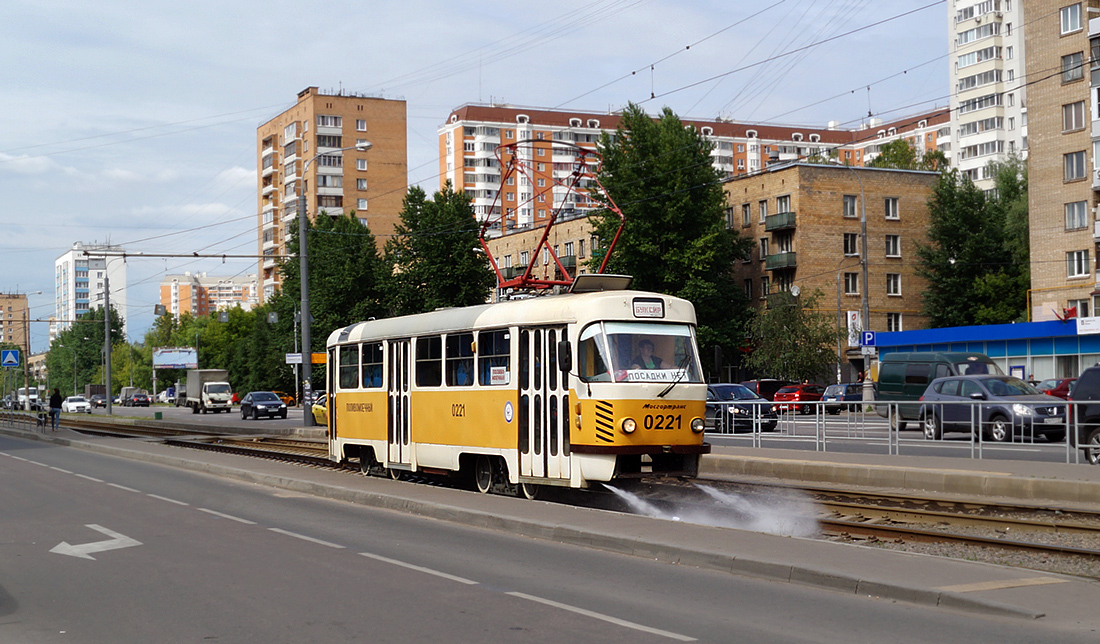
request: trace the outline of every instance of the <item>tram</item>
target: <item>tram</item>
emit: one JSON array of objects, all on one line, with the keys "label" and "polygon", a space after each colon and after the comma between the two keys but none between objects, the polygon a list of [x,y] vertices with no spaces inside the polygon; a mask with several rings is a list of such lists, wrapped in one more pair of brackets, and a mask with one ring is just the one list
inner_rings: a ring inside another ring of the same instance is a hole
[{"label": "tram", "polygon": [[696,476],[699,456],[711,450],[703,438],[706,390],[697,349],[694,308],[690,302],[671,296],[625,289],[629,276],[579,275],[569,293],[502,302],[357,323],[333,332],[327,340],[328,439],[330,460],[359,462],[362,471],[400,478],[405,472],[456,473],[470,477],[480,492],[512,493],[534,498],[540,486],[588,487],[591,483],[653,475]]}]

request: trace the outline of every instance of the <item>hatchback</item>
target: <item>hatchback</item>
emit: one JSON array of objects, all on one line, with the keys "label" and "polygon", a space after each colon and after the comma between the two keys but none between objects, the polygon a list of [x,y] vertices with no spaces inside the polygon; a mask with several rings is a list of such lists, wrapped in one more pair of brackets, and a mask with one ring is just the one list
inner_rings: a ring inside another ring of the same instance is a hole
[{"label": "hatchback", "polygon": [[761,431],[775,431],[779,418],[767,400],[757,395],[746,387],[738,384],[714,384],[707,387],[706,426],[708,431],[729,432],[753,432],[755,423],[759,423]]},{"label": "hatchback", "polygon": [[807,404],[821,400],[825,390],[824,386],[816,384],[798,384],[781,388],[775,394],[774,398],[775,404],[773,408],[777,411],[791,411],[796,410],[803,414],[810,414],[814,409],[814,405]]},{"label": "hatchback", "polygon": [[[921,398],[920,419],[926,439],[939,439],[947,431],[972,432],[975,420],[982,429],[983,438],[999,442],[1008,442],[1015,436],[1042,436],[1052,442],[1063,440],[1066,432],[1066,406],[1063,400],[1041,393],[1031,385],[1016,377],[1000,375],[943,377],[933,380]],[[942,402],[953,403],[940,405],[929,403]]]},{"label": "hatchback", "polygon": [[1040,382],[1035,386],[1040,392],[1063,399],[1067,399],[1074,383],[1076,382],[1076,378],[1052,378]]},{"label": "hatchback", "polygon": [[287,405],[273,392],[265,391],[247,393],[240,402],[241,418],[246,419],[251,416],[254,420],[263,416],[273,417],[278,416],[285,419],[287,415]]},{"label": "hatchback", "polygon": [[[826,387],[822,397],[824,404],[825,411],[830,414],[838,414],[843,410],[854,411],[858,410],[863,400],[863,384],[856,382],[830,385]],[[872,391],[876,391],[873,384]]]}]

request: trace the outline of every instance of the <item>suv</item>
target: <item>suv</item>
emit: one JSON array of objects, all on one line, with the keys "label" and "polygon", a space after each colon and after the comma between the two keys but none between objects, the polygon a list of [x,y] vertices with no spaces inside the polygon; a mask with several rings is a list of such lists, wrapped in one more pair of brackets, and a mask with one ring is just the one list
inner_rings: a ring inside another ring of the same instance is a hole
[{"label": "suv", "polygon": [[958,352],[897,352],[882,355],[878,368],[877,397],[882,403],[875,409],[880,416],[889,418],[893,429],[904,430],[908,421],[920,420],[920,404],[896,404],[896,413],[891,413],[895,403],[917,401],[924,393],[931,381],[939,377],[986,374],[1003,375],[999,367],[987,356],[980,353]]},{"label": "suv", "polygon": [[1100,465],[1100,365],[1086,368],[1075,382],[1068,398],[1071,415],[1070,422],[1075,422],[1077,430],[1075,435],[1071,430],[1069,437],[1071,444],[1079,447],[1087,460],[1093,464]]},{"label": "suv", "polygon": [[1016,436],[1026,437],[1043,436],[1049,442],[1062,441],[1066,434],[1066,406],[1061,399],[1041,393],[1031,385],[1016,377],[1000,375],[980,375],[976,376],[950,376],[934,380],[921,397],[920,417],[926,440],[940,440],[945,432],[974,432],[979,426],[986,440],[1009,443]]}]

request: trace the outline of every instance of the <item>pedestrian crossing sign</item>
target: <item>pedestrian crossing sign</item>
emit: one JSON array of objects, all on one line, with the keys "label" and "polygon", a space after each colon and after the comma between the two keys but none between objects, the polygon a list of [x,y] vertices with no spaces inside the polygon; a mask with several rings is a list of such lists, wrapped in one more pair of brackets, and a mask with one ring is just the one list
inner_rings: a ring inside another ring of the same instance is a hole
[{"label": "pedestrian crossing sign", "polygon": [[20,365],[20,350],[2,350],[0,353],[0,366],[5,367],[16,367]]}]

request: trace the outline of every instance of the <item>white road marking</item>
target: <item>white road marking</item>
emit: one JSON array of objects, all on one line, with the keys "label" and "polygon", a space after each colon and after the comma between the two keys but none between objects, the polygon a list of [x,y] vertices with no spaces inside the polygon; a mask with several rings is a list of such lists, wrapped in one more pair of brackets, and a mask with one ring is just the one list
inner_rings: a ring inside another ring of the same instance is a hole
[{"label": "white road marking", "polygon": [[147,494],[149,497],[164,501],[183,506],[189,506],[188,503],[161,496],[154,494]]},{"label": "white road marking", "polygon": [[14,459],[26,462],[28,459],[12,455],[11,458],[15,458]]},{"label": "white road marking", "polygon": [[138,490],[124,486],[114,483],[107,483],[107,485],[130,492],[141,493],[140,490]]},{"label": "white road marking", "polygon": [[417,571],[429,574],[461,583],[469,585],[478,585],[478,582],[457,576],[393,559],[371,553],[360,552],[359,555],[369,558]]},{"label": "white road marking", "polygon": [[33,464],[38,465],[44,467],[49,467],[47,464],[28,459],[27,462]]},{"label": "white road marking", "polygon": [[60,468],[51,465],[50,469],[63,473],[68,474],[73,474],[73,472],[71,471]]},{"label": "white road marking", "polygon": [[256,525],[256,523],[248,520],[219,512],[210,509],[202,508],[198,508],[199,510],[209,514],[234,521],[249,525]]},{"label": "white road marking", "polygon": [[695,638],[653,628],[573,606],[518,592],[508,592],[506,594],[590,617],[632,629],[662,636],[680,641],[698,641]]},{"label": "white road marking", "polygon": [[74,475],[94,482],[103,483],[104,481],[100,479],[77,473]]},{"label": "white road marking", "polygon": [[322,545],[332,548],[339,549],[345,548],[345,546],[325,541],[304,535],[288,531],[278,528],[267,528],[271,531]]},{"label": "white road marking", "polygon": [[110,540],[78,545],[71,545],[66,542],[62,543],[50,550],[50,552],[88,559],[95,560],[90,554],[99,552],[142,545],[142,543],[126,536],[94,524],[86,524],[87,527],[112,537]]}]

